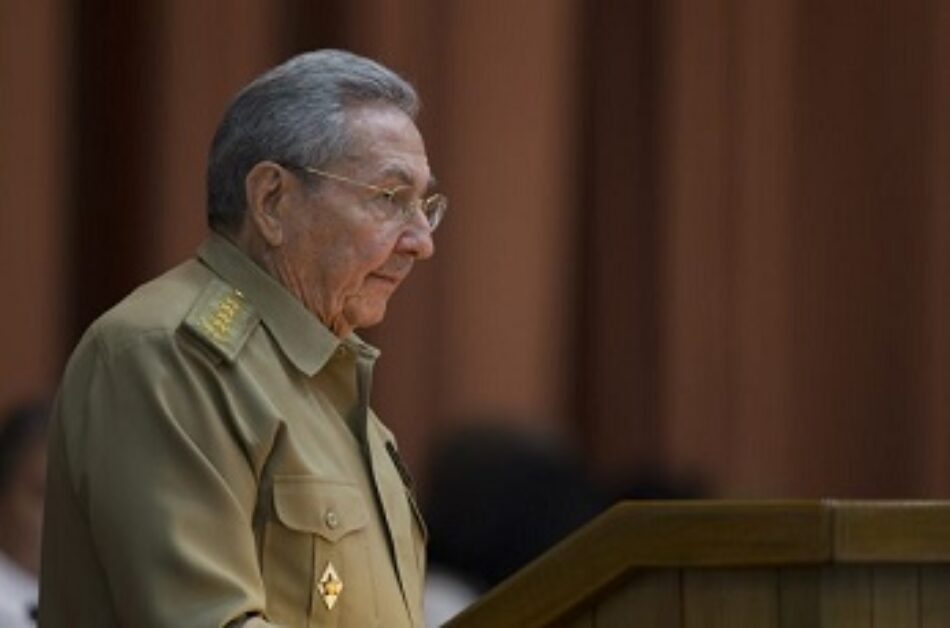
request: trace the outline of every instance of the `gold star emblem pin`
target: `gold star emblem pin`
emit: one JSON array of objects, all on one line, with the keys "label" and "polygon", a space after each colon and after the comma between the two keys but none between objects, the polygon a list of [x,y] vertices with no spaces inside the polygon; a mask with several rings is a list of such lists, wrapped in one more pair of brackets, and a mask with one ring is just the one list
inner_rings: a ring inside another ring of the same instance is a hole
[{"label": "gold star emblem pin", "polygon": [[327,608],[331,611],[343,589],[343,583],[332,564],[328,563],[326,568],[321,577],[318,584],[318,589]]}]

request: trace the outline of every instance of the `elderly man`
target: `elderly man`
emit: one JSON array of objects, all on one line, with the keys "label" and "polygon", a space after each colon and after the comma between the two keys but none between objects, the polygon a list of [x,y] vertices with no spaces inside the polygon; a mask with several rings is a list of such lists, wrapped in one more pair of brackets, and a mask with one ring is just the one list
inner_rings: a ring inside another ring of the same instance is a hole
[{"label": "elderly man", "polygon": [[53,413],[40,597],[41,627],[381,626],[420,626],[425,532],[391,434],[368,407],[372,367],[379,352],[352,332],[382,320],[388,300],[417,261],[433,255],[432,234],[446,210],[446,198],[435,193],[422,138],[414,123],[418,97],[405,81],[374,62],[341,51],[320,51],[299,56],[256,79],[234,99],[216,133],[208,166],[208,218],[212,233],[193,259],[138,289],[89,328],[69,361]]}]

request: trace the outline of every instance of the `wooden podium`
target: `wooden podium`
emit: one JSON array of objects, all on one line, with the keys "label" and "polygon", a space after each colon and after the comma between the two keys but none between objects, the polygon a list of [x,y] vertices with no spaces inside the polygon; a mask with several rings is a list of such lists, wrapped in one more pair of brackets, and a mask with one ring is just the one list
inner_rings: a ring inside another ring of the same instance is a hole
[{"label": "wooden podium", "polygon": [[701,501],[689,502],[627,502],[616,505],[501,584],[448,624],[452,628],[556,627],[579,628],[950,628],[950,502],[881,502],[828,500],[777,502]]}]

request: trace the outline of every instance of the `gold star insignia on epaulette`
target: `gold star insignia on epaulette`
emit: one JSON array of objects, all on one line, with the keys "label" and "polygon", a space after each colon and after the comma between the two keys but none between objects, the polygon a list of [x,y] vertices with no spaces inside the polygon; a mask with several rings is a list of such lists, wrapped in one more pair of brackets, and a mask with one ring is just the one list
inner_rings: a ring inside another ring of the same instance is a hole
[{"label": "gold star insignia on epaulette", "polygon": [[325,604],[328,610],[332,610],[343,589],[343,583],[332,564],[328,562],[327,566],[320,579],[318,585],[318,589]]},{"label": "gold star insignia on epaulette", "polygon": [[225,342],[230,338],[235,317],[240,312],[243,305],[243,294],[236,290],[232,293],[225,295],[217,304],[216,308],[201,318],[202,329],[219,342]]},{"label": "gold star insignia on epaulette", "polygon": [[250,304],[246,301],[242,292],[219,280],[214,280],[206,288],[186,318],[185,325],[228,359],[233,361],[258,321],[258,316]]}]

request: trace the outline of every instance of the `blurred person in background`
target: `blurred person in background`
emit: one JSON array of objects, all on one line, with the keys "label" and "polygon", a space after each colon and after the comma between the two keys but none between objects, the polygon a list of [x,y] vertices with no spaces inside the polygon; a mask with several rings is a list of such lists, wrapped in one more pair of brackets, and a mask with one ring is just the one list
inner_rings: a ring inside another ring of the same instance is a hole
[{"label": "blurred person in background", "polygon": [[35,625],[34,618],[37,601],[41,533],[46,465],[46,444],[47,408],[39,403],[17,405],[4,416],[0,428],[0,628],[27,628]]},{"label": "blurred person in background", "polygon": [[90,326],[69,360],[53,410],[40,594],[40,625],[45,628],[322,626],[407,628],[423,626],[424,529],[392,434],[369,408],[372,369],[379,352],[353,332],[382,321],[388,300],[417,263],[434,254],[433,234],[447,206],[445,197],[435,192],[423,140],[415,124],[418,96],[405,80],[371,60],[337,50],[302,54],[262,75],[238,94],[218,127],[209,156],[207,212],[211,233],[194,258],[138,289]]},{"label": "blurred person in background", "polygon": [[584,466],[568,448],[548,435],[504,424],[499,421],[483,421],[455,430],[437,443],[429,467],[430,484],[424,501],[430,536],[429,552],[430,562],[426,591],[427,625],[437,626],[447,621],[477,598],[554,545],[603,510],[606,504]]}]

